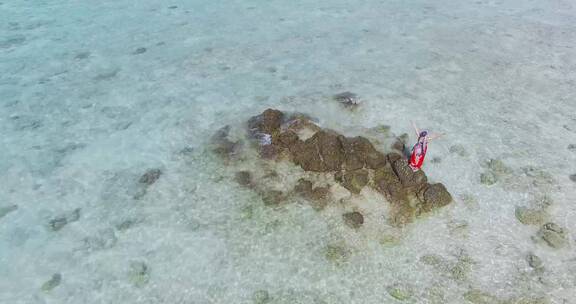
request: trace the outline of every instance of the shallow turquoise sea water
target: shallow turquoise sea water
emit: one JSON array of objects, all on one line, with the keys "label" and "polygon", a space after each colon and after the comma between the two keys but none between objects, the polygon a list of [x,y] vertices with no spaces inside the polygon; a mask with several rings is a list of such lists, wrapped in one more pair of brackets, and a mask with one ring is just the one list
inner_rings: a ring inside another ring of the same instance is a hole
[{"label": "shallow turquoise sea water", "polygon": [[[568,177],[576,171],[576,116],[576,6],[568,1],[344,1],[340,0],[250,1],[90,1],[74,0],[40,1],[0,1],[0,219],[0,303],[575,303],[576,286],[574,245],[576,184]],[[410,121],[446,136],[431,144],[425,169],[431,180],[444,183],[456,199],[453,204],[400,230],[386,224],[387,203],[369,189],[349,199],[349,205],[317,211],[301,201],[279,209],[265,207],[257,194],[234,183],[235,171],[249,169],[260,177],[270,170],[280,174],[276,186],[282,191],[304,172],[286,162],[259,168],[253,159],[226,165],[208,149],[211,134],[228,124],[236,135],[242,134],[242,123],[267,108],[304,112],[316,118],[321,126],[349,135],[361,135],[377,125],[389,125],[393,134],[411,133]],[[544,197],[552,204],[546,208],[548,219],[566,230],[566,247],[558,249],[533,241],[540,226],[519,223],[516,208],[540,206]],[[495,171],[485,164],[491,159],[500,160],[509,170],[493,186],[481,182],[481,175]],[[348,228],[340,218],[343,210],[361,209],[367,222],[359,231]],[[360,108],[350,113],[331,98],[334,94],[351,91],[360,97]],[[147,188],[137,181],[151,167],[162,170],[159,180]],[[544,266],[538,270],[528,265],[528,254],[539,256]]]}]

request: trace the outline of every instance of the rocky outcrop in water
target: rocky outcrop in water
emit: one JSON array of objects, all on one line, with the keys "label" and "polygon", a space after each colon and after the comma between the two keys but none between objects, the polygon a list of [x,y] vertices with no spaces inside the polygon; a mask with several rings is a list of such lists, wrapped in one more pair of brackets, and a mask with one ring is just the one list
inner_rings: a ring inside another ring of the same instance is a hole
[{"label": "rocky outcrop in water", "polygon": [[[431,184],[422,170],[414,172],[409,166],[403,152],[406,138],[401,139],[397,138],[396,142],[400,141],[402,147],[398,144],[387,153],[377,150],[368,138],[362,136],[348,137],[331,130],[321,128],[306,115],[298,113],[291,114],[268,108],[261,114],[250,118],[247,123],[248,137],[253,143],[261,159],[281,161],[286,160],[298,166],[306,172],[321,174],[331,174],[333,181],[349,191],[353,195],[359,195],[365,187],[370,187],[383,195],[392,205],[392,223],[400,225],[409,222],[413,217],[447,205],[452,202],[452,197],[444,185],[440,183]],[[294,193],[311,201],[322,202],[316,205],[322,209],[329,202],[331,186],[313,187],[312,181],[300,179],[294,189]],[[236,154],[241,140],[235,141],[229,138],[230,127],[223,127],[213,137],[214,152],[227,160]],[[286,200],[290,194],[271,189],[260,189],[265,205],[275,206]],[[253,181],[248,177],[248,173],[238,173],[235,177],[238,183],[245,186],[252,185]]]}]

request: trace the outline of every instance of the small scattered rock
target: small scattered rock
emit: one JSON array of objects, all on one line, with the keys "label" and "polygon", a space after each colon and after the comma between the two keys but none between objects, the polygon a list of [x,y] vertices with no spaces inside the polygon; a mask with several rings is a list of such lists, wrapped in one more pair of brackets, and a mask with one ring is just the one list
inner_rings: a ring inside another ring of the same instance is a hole
[{"label": "small scattered rock", "polygon": [[143,262],[138,261],[136,262],[130,262],[130,266],[128,272],[128,277],[129,281],[137,287],[141,287],[145,285],[149,282],[150,278],[150,270],[147,264]]},{"label": "small scattered rock", "polygon": [[532,253],[529,253],[526,258],[529,265],[531,267],[535,269],[539,269],[543,268],[543,263],[541,259],[537,256]]},{"label": "small scattered rock", "polygon": [[68,223],[66,218],[62,216],[59,216],[49,221],[49,228],[53,231],[58,231],[61,229]]},{"label": "small scattered rock", "polygon": [[576,144],[569,144],[567,147],[567,149],[571,152],[572,152],[576,153]]},{"label": "small scattered rock", "polygon": [[271,298],[267,290],[256,290],[252,295],[253,303],[256,304],[266,304],[270,302],[271,300]]},{"label": "small scattered rock", "polygon": [[271,190],[263,194],[262,199],[265,205],[268,206],[277,206],[281,204],[285,199],[285,197],[282,191],[275,190]]},{"label": "small scattered rock", "polygon": [[399,284],[395,284],[395,285],[387,287],[386,289],[389,295],[396,299],[400,301],[404,301],[409,299],[413,296],[413,291],[411,287],[406,285]]},{"label": "small scattered rock", "polygon": [[335,100],[348,109],[354,109],[359,106],[360,102],[358,96],[351,92],[347,91],[334,95],[333,98]]},{"label": "small scattered rock", "polygon": [[491,304],[500,303],[499,299],[487,293],[483,292],[479,290],[474,289],[467,292],[463,295],[466,300],[474,304]]},{"label": "small scattered rock", "polygon": [[342,246],[338,245],[329,245],[325,248],[325,252],[324,252],[326,259],[330,261],[338,264],[344,262],[349,258],[350,254],[349,250],[346,248]]},{"label": "small scattered rock", "polygon": [[86,250],[93,251],[109,249],[115,246],[117,242],[117,238],[115,234],[113,229],[107,228],[109,229],[104,229],[98,232],[98,234],[94,236],[86,237],[84,240],[84,246]]},{"label": "small scattered rock", "polygon": [[541,238],[543,240],[551,247],[557,249],[562,248],[566,245],[567,241],[566,233],[564,229],[558,225],[554,223],[545,223],[540,229],[537,233],[537,237]]},{"label": "small scattered rock", "polygon": [[4,207],[0,207],[0,219],[4,217],[10,213],[15,211],[19,208],[18,207],[17,205],[11,205]]},{"label": "small scattered rock", "polygon": [[48,224],[48,228],[53,231],[58,231],[68,224],[79,220],[80,216],[80,212],[81,210],[82,209],[78,208],[72,211],[65,214],[60,215],[50,220]]},{"label": "small scattered rock", "polygon": [[459,144],[455,144],[457,145],[453,145],[449,148],[449,152],[455,154],[460,155],[458,156],[464,157],[468,156],[468,153],[463,145]]},{"label": "small scattered rock", "polygon": [[235,173],[235,180],[239,185],[247,187],[251,187],[253,185],[252,174],[248,171],[240,171]]},{"label": "small scattered rock", "polygon": [[344,222],[350,227],[356,229],[360,228],[363,224],[364,223],[364,219],[363,215],[359,212],[349,212],[344,214],[343,213]]},{"label": "small scattered rock", "polygon": [[145,53],[148,50],[144,47],[139,47],[141,48],[137,48],[132,54],[136,55]]},{"label": "small scattered rock", "polygon": [[59,273],[54,273],[51,278],[43,284],[41,288],[43,292],[48,292],[60,285],[62,278],[61,274]]},{"label": "small scattered rock", "polygon": [[240,211],[241,218],[244,219],[248,220],[253,218],[254,214],[254,207],[251,205],[247,205],[249,206],[244,206]]},{"label": "small scattered rock", "polygon": [[129,219],[121,222],[115,226],[117,230],[122,231],[128,230],[129,229],[138,223],[138,221],[133,219]]},{"label": "small scattered rock", "polygon": [[496,183],[497,182],[497,178],[495,174],[489,171],[489,172],[482,173],[480,176],[480,182],[483,184],[488,185],[492,185]]},{"label": "small scattered rock", "polygon": [[160,177],[162,173],[163,172],[159,169],[155,168],[153,169],[149,169],[140,177],[139,182],[140,183],[149,186],[155,183]]},{"label": "small scattered rock", "polygon": [[487,167],[495,174],[499,175],[510,174],[512,171],[509,167],[504,164],[501,160],[497,159],[489,159],[487,162]]},{"label": "small scattered rock", "polygon": [[518,220],[523,224],[528,225],[542,225],[548,219],[548,215],[546,211],[542,209],[533,209],[526,207],[516,207],[515,211],[515,215]]}]

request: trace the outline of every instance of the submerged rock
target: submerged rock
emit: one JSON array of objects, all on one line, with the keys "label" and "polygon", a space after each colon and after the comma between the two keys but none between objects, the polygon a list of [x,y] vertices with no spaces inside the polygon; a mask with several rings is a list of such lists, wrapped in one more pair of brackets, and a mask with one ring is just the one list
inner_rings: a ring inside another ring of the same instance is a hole
[{"label": "submerged rock", "polygon": [[251,187],[253,185],[252,174],[248,171],[240,171],[235,173],[235,180],[239,185],[247,187]]},{"label": "submerged rock", "polygon": [[115,246],[117,242],[117,238],[113,229],[103,229],[98,232],[97,235],[92,236],[84,238],[84,245],[85,249],[91,251],[95,251],[109,249]]},{"label": "submerged rock", "polygon": [[489,159],[486,164],[489,170],[495,174],[500,175],[508,174],[512,173],[512,170],[501,161],[502,160],[496,159]]},{"label": "submerged rock", "polygon": [[139,262],[131,262],[129,267],[128,274],[128,278],[131,283],[137,287],[141,287],[145,285],[149,282],[150,278],[150,270],[147,264],[143,262],[137,261]]},{"label": "submerged rock", "polygon": [[319,210],[323,209],[327,205],[328,201],[327,200],[330,194],[330,189],[328,186],[322,187],[313,187],[313,183],[310,181],[302,178],[298,180],[298,182],[294,188],[294,192],[304,198],[312,202],[313,209]]},{"label": "submerged rock", "polygon": [[347,171],[343,173],[340,172],[336,173],[335,178],[341,185],[352,193],[359,194],[361,191],[369,182],[368,171],[363,169],[352,171]]},{"label": "submerged rock", "polygon": [[360,103],[359,98],[356,94],[348,91],[340,93],[339,93],[333,96],[333,99],[340,103],[343,106],[348,109],[354,109],[359,106]]},{"label": "submerged rock", "polygon": [[492,185],[496,183],[497,182],[497,178],[495,174],[491,172],[485,172],[480,175],[480,182],[483,184],[488,185]]},{"label": "submerged rock", "polygon": [[287,198],[283,195],[285,194],[281,191],[275,190],[271,190],[266,192],[262,195],[262,200],[266,206],[277,206],[281,204]]},{"label": "submerged rock", "polygon": [[241,147],[240,141],[233,141],[229,140],[230,126],[228,125],[218,130],[211,138],[212,151],[217,155],[224,159],[228,160],[233,158],[239,151]]},{"label": "submerged rock", "polygon": [[410,299],[413,295],[413,291],[412,287],[402,284],[396,284],[386,288],[387,291],[389,295],[396,299],[400,301],[404,301]]},{"label": "submerged rock", "polygon": [[523,224],[528,225],[541,225],[546,222],[548,218],[548,214],[545,210],[541,209],[534,209],[526,207],[516,207],[515,211],[515,215],[518,220]]},{"label": "submerged rock", "polygon": [[263,304],[270,303],[271,299],[272,300],[267,290],[256,290],[252,295],[252,299],[254,304]]},{"label": "submerged rock", "polygon": [[45,292],[48,292],[59,286],[62,280],[62,276],[60,273],[56,273],[52,275],[52,277],[41,286],[41,290]]},{"label": "submerged rock", "polygon": [[474,289],[467,292],[463,295],[465,299],[471,303],[476,304],[497,304],[501,302],[498,298],[485,292],[478,290]]},{"label": "submerged rock", "polygon": [[15,211],[19,208],[18,207],[17,205],[11,205],[4,207],[0,207],[0,219],[1,219],[10,213]]},{"label": "submerged rock", "polygon": [[536,236],[546,242],[546,244],[553,248],[557,249],[562,248],[567,245],[567,238],[566,233],[564,229],[558,225],[554,223],[546,223],[541,227]]},{"label": "submerged rock", "polygon": [[149,186],[155,183],[160,177],[162,173],[163,172],[159,169],[156,168],[152,169],[148,169],[139,179],[139,183]]},{"label": "submerged rock", "polygon": [[325,247],[325,252],[324,252],[326,259],[330,261],[338,264],[347,261],[351,253],[350,252],[347,248],[339,245],[327,245],[329,246]]},{"label": "submerged rock", "polygon": [[82,209],[78,208],[67,213],[57,216],[49,221],[48,224],[48,228],[52,231],[58,231],[68,224],[79,220],[80,216],[80,212],[81,210]]},{"label": "submerged rock", "polygon": [[350,227],[356,229],[360,228],[363,224],[364,223],[364,219],[363,215],[359,212],[349,212],[344,214],[343,213],[344,222]]},{"label": "submerged rock", "polygon": [[449,147],[449,152],[455,154],[460,155],[458,156],[464,157],[468,156],[468,153],[463,145],[459,144],[457,144]]},{"label": "submerged rock", "polygon": [[576,174],[571,174],[569,177],[570,180],[574,182],[576,182]]},{"label": "submerged rock", "polygon": [[543,267],[543,263],[541,259],[537,256],[532,253],[531,253],[527,255],[526,259],[530,267],[534,268],[535,269],[542,269]]}]

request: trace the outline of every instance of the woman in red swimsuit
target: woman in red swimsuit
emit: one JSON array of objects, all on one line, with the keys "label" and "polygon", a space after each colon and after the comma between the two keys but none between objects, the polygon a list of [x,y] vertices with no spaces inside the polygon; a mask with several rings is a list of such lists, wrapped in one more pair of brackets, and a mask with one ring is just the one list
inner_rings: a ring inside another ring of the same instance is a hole
[{"label": "woman in red swimsuit", "polygon": [[427,130],[421,131],[416,127],[414,123],[412,123],[415,131],[418,138],[417,142],[412,149],[411,155],[409,161],[409,165],[413,171],[418,171],[422,167],[427,150],[428,143],[433,139],[440,137],[443,134],[435,134],[429,135]]}]

